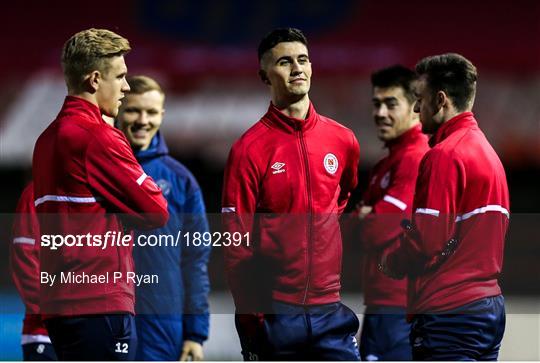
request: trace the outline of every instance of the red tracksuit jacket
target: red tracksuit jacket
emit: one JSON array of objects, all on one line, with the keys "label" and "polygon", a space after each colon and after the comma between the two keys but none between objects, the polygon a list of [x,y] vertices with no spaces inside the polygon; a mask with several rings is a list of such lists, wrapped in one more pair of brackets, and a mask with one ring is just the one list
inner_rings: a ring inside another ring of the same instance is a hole
[{"label": "red tracksuit jacket", "polygon": [[403,219],[411,219],[414,191],[420,162],[424,155],[429,149],[427,136],[421,133],[421,125],[417,125],[386,145],[389,150],[389,155],[377,163],[371,173],[370,183],[363,197],[363,203],[373,207],[372,211],[362,222],[360,226],[360,237],[364,253],[363,278],[364,299],[366,305],[376,305],[406,307],[407,303],[406,280],[397,280],[389,278],[378,270],[377,266],[383,253],[387,253],[399,247],[399,236],[402,231],[400,224]]},{"label": "red tracksuit jacket", "polygon": [[226,230],[252,234],[249,247],[245,242],[239,247],[230,247],[225,250],[226,271],[237,309],[243,312],[254,312],[259,305],[273,299],[287,303],[308,305],[329,303],[339,301],[342,246],[338,219],[345,207],[351,191],[357,184],[357,167],[359,159],[359,146],[354,134],[348,129],[333,120],[317,114],[311,103],[306,120],[287,117],[271,104],[263,118],[246,132],[232,147],[225,171],[223,198],[223,218]]},{"label": "red tracksuit jacket", "polygon": [[[104,235],[108,232],[125,233],[120,217],[131,226],[139,229],[161,227],[168,219],[167,203],[154,181],[145,174],[137,162],[125,137],[121,132],[103,121],[98,107],[80,98],[68,96],[58,116],[39,137],[35,146],[33,158],[33,173],[36,209],[39,217],[41,234]],[[127,247],[120,246],[96,247],[64,247],[54,250],[41,246],[40,258],[41,270],[58,276],[57,281],[52,287],[41,284],[41,311],[48,315],[74,315],[119,312],[134,312],[134,285],[126,280],[126,273],[134,271],[131,246]],[[114,283],[111,277],[107,283],[59,284],[60,272],[93,275],[112,274],[116,271],[122,273],[123,279]]]},{"label": "red tracksuit jacket", "polygon": [[[444,123],[431,140],[433,147],[425,156],[420,166],[415,195],[413,224],[416,230],[412,237],[403,242],[399,251],[389,257],[389,266],[391,270],[407,267],[416,270],[417,278],[409,278],[409,310],[414,313],[450,310],[482,298],[500,295],[501,291],[498,282],[503,260],[504,241],[509,221],[509,195],[504,169],[497,155],[478,126],[472,112],[465,112]],[[457,239],[457,247],[449,257],[442,258],[442,253],[451,237]]]},{"label": "red tracksuit jacket", "polygon": [[40,278],[39,251],[39,225],[34,205],[34,199],[33,184],[29,183],[24,189],[18,202],[12,230],[12,242],[10,246],[10,265],[12,278],[19,294],[25,306],[25,316],[23,326],[22,344],[31,343],[51,343],[47,331],[41,319],[39,307]]}]

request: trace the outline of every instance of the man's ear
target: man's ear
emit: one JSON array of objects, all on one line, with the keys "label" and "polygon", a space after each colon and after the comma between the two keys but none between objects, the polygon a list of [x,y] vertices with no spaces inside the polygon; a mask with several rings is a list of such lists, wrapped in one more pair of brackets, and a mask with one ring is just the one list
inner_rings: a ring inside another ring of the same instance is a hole
[{"label": "man's ear", "polygon": [[438,91],[436,97],[437,106],[440,108],[447,107],[449,103],[449,99],[447,95],[444,91]]},{"label": "man's ear", "polygon": [[269,78],[267,76],[266,72],[264,70],[260,69],[258,73],[260,78],[262,82],[268,85],[271,85]]},{"label": "man's ear", "polygon": [[87,83],[92,93],[96,92],[98,90],[100,82],[101,82],[101,75],[99,71],[96,70],[87,75],[85,82],[86,83]]}]

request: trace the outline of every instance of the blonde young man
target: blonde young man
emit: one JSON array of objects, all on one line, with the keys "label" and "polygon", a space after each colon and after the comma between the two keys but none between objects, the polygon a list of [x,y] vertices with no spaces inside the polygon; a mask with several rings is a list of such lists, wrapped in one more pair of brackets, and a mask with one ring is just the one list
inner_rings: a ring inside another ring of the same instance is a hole
[{"label": "blonde young man", "polygon": [[[125,92],[130,90],[125,78],[127,71],[123,55],[130,50],[128,40],[105,29],[88,29],[72,36],[63,47],[62,62],[68,94],[58,116],[39,137],[35,146],[33,160],[33,173],[36,210],[38,214],[42,241],[40,254],[41,274],[40,306],[52,343],[60,360],[133,360],[136,347],[136,336],[134,324],[134,283],[127,278],[134,273],[131,243],[104,243],[107,235],[125,235],[128,228],[148,229],[163,226],[168,219],[167,204],[159,187],[144,172],[136,160],[127,141],[121,132],[105,122],[102,116],[115,117]],[[46,238],[52,235],[64,237],[66,243],[52,247]],[[68,236],[78,238],[82,243],[68,244]]]},{"label": "blonde young man", "polygon": [[[194,246],[184,241],[173,247],[148,247],[140,246],[134,250],[134,257],[138,273],[149,274],[160,274],[159,284],[150,284],[137,287],[136,318],[138,341],[136,360],[152,361],[203,360],[203,343],[208,337],[209,323],[208,300],[209,284],[207,265],[211,246]],[[165,95],[159,84],[148,76],[134,76],[127,79],[131,89],[126,95],[116,121],[117,127],[123,131],[131,145],[138,160],[146,173],[154,178],[168,201],[169,221],[164,227],[150,232],[155,235],[175,235],[180,231],[184,234],[204,233],[209,231],[202,192],[195,178],[187,168],[169,155],[165,139],[159,130],[163,120]]]}]

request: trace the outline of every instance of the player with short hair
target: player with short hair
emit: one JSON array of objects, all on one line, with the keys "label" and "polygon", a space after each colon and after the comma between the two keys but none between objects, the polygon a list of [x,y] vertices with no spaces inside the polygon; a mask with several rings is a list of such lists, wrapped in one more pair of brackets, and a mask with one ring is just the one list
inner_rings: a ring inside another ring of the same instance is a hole
[{"label": "player with short hair", "polygon": [[382,259],[381,269],[393,277],[409,277],[409,296],[408,309],[413,315],[411,337],[413,360],[496,360],[505,328],[504,301],[498,281],[502,266],[505,236],[509,221],[509,193],[504,169],[496,153],[480,129],[472,111],[476,91],[477,71],[474,65],[461,55],[451,53],[424,58],[415,66],[419,78],[416,93],[417,100],[415,111],[419,113],[423,132],[433,134],[430,143],[431,147],[421,162],[415,192],[413,222],[408,224],[399,249]]},{"label": "player with short hair", "polygon": [[379,138],[388,150],[388,155],[378,162],[371,172],[369,184],[358,209],[358,216],[360,220],[360,237],[363,253],[363,272],[362,276],[364,296],[365,310],[360,343],[361,360],[412,360],[409,341],[410,325],[406,320],[407,292],[407,280],[393,280],[378,271],[377,266],[382,255],[398,247],[402,219],[411,217],[415,185],[420,161],[429,148],[426,135],[422,133],[418,117],[414,110],[415,97],[413,88],[416,77],[415,72],[401,65],[397,65],[375,71],[371,76],[372,90],[372,112]]},{"label": "player with short hair", "polygon": [[225,248],[226,273],[236,306],[236,326],[241,342],[244,360],[359,360],[359,355],[355,337],[359,323],[355,313],[340,302],[341,234],[338,220],[346,205],[351,191],[356,185],[359,154],[358,143],[352,131],[332,120],[317,113],[309,98],[312,71],[305,37],[300,30],[291,28],[275,29],[264,37],[259,45],[260,77],[270,90],[271,102],[266,114],[237,140],[231,150],[225,171],[222,208],[225,231],[232,233],[238,232],[244,237],[241,245]]},{"label": "player with short hair", "polygon": [[[174,361],[179,360],[203,360],[202,344],[208,338],[209,324],[209,307],[208,303],[209,283],[207,267],[211,246],[189,244],[187,240],[181,240],[177,246],[139,246],[134,249],[134,260],[138,273],[160,275],[159,284],[143,285],[136,288],[136,321],[138,340],[136,360]],[[152,177],[161,188],[167,201],[170,218],[164,227],[145,233],[149,235],[173,235],[189,233],[192,239],[195,233],[202,234],[209,231],[202,192],[194,176],[185,166],[170,156],[163,136],[159,130],[163,120],[165,95],[159,84],[152,78],[145,76],[130,76],[127,80],[130,85],[130,91],[126,93],[115,124],[125,134],[133,149],[136,157],[146,173]]]},{"label": "player with short hair", "polygon": [[[167,203],[157,185],[144,172],[135,159],[127,141],[121,132],[105,122],[101,115],[116,117],[124,93],[130,90],[125,78],[127,70],[123,56],[131,49],[128,40],[109,30],[92,28],[75,34],[65,43],[62,53],[62,64],[69,93],[57,117],[37,139],[33,156],[34,202],[39,218],[41,236],[90,236],[94,242],[97,236],[104,240],[106,234],[124,235],[128,228],[150,229],[164,225],[168,219]],[[134,324],[134,283],[127,278],[134,273],[131,243],[102,245],[86,242],[82,245],[63,245],[57,249],[41,246],[40,256],[41,274],[47,277],[48,283],[41,283],[40,307],[58,358],[62,360],[133,360],[136,346],[136,336]]]}]

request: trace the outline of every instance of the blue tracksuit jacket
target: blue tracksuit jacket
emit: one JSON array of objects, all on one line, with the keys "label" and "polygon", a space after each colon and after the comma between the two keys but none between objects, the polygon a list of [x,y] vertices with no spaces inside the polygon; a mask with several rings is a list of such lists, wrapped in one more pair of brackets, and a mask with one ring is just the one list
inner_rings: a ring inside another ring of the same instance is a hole
[{"label": "blue tracksuit jacket", "polygon": [[[188,245],[185,239],[181,238],[177,246],[134,246],[134,257],[137,274],[158,274],[159,284],[142,284],[136,288],[137,333],[139,338],[137,359],[152,360],[178,360],[184,340],[193,340],[201,343],[208,338],[209,324],[209,308],[208,303],[209,281],[207,271],[210,247]],[[158,132],[147,150],[135,152],[135,156],[147,174],[151,176],[161,188],[167,201],[170,218],[167,224],[162,228],[144,233],[148,235],[171,235],[176,238],[178,232],[182,236],[186,233],[205,232],[209,230],[202,193],[194,177],[186,167],[168,155],[168,149],[162,135]]]}]

